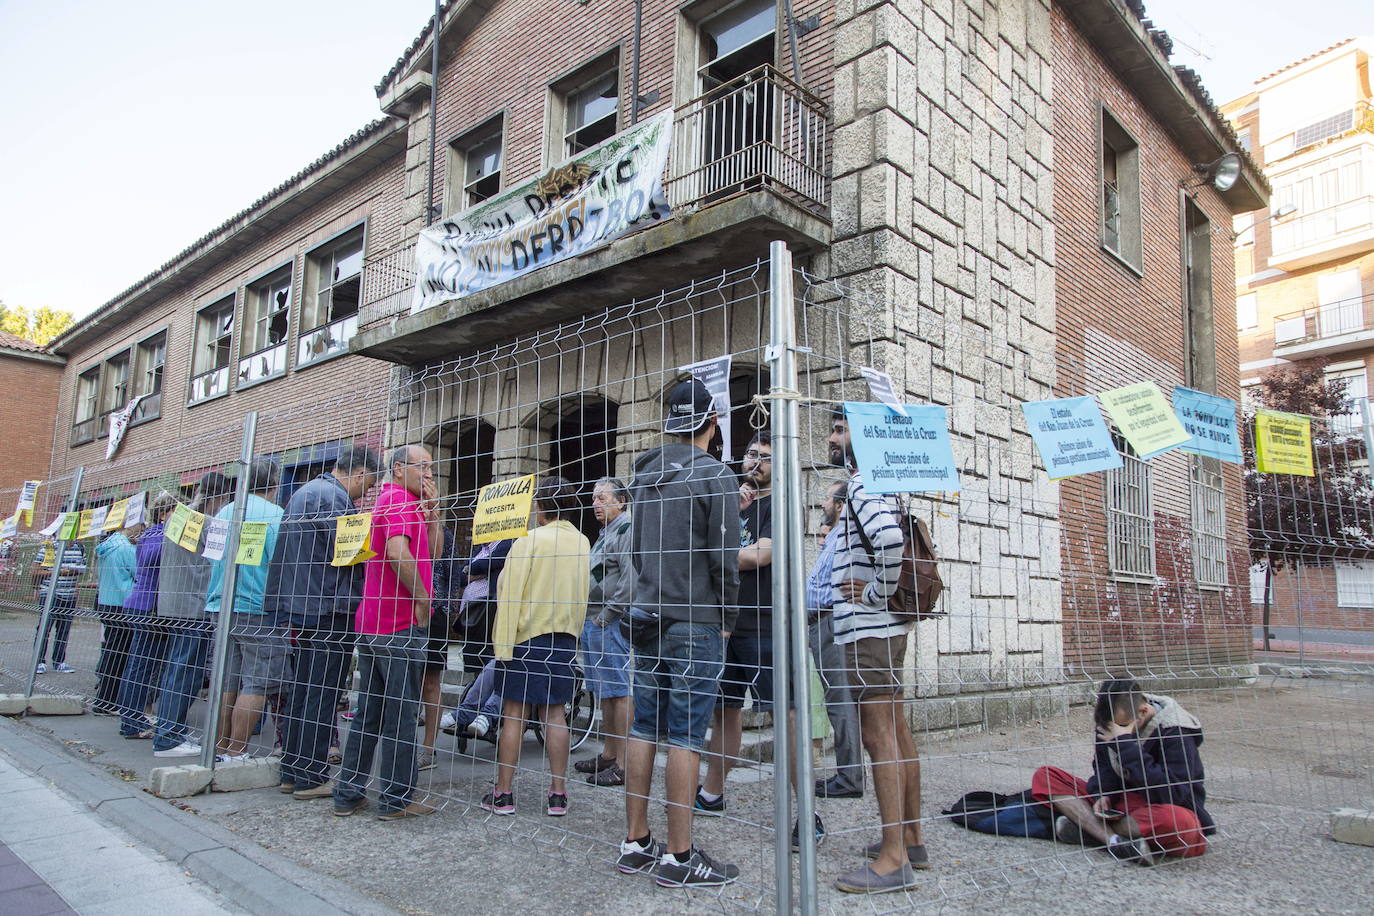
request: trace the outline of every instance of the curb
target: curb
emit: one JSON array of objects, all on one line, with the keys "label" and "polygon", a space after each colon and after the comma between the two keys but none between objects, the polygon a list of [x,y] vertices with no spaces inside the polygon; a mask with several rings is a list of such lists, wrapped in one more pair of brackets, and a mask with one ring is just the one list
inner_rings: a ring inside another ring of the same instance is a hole
[{"label": "curb", "polygon": [[96,766],[69,755],[46,739],[24,731],[24,726],[0,717],[0,750],[21,770],[45,780],[107,821],[142,841],[243,909],[264,916],[300,916],[345,913],[360,916],[393,916],[400,912],[334,879],[328,878],[269,852],[227,830],[147,794],[138,784],[122,783]]}]

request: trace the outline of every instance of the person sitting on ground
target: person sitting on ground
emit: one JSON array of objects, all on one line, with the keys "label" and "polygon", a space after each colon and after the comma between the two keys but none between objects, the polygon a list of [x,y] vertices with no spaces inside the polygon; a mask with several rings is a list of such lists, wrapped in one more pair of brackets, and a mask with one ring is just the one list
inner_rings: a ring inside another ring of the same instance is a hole
[{"label": "person sitting on ground", "polygon": [[1055,824],[1056,840],[1073,845],[1085,845],[1086,836],[1119,859],[1152,866],[1158,854],[1186,857],[1202,856],[1208,846],[1204,836],[1216,832],[1213,820],[1205,807],[1204,770],[1198,749],[1203,739],[1200,721],[1172,698],[1144,693],[1134,679],[1105,681],[1099,692],[1094,713],[1096,736],[1092,777],[1086,782],[1054,766],[1038,768],[1032,779],[1033,798],[1051,804],[1058,815]]},{"label": "person sitting on ground", "polygon": [[502,702],[495,689],[497,660],[493,658],[483,668],[465,691],[458,705],[444,716],[440,724],[444,730],[453,733],[465,732],[472,737],[494,741],[494,723],[499,720]]}]

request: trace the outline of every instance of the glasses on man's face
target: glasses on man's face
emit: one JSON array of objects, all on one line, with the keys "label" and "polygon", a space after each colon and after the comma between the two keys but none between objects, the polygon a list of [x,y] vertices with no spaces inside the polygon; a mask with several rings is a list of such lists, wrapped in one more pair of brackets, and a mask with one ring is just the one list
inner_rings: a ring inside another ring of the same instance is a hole
[{"label": "glasses on man's face", "polygon": [[400,462],[401,466],[414,467],[420,470],[422,474],[432,471],[433,465],[429,462]]},{"label": "glasses on man's face", "polygon": [[751,449],[745,452],[745,459],[762,462],[767,461],[771,462],[771,454],[762,452],[756,449]]}]

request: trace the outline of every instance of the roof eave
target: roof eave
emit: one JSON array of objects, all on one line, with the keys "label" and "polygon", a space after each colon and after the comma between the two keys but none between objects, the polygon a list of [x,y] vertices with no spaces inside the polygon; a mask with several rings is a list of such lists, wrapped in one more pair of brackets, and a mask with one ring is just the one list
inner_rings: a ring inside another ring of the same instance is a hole
[{"label": "roof eave", "polygon": [[51,353],[38,351],[26,350],[0,345],[0,356],[4,356],[51,364],[62,367],[67,362],[64,357]]}]

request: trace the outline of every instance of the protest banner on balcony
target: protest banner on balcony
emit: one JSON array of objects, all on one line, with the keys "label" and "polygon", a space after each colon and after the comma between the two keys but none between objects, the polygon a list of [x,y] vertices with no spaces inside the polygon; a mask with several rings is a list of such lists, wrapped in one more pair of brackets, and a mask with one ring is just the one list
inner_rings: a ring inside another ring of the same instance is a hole
[{"label": "protest banner on balcony", "polygon": [[574,156],[538,178],[522,183],[459,213],[450,215],[420,233],[416,251],[416,280],[411,308],[412,313],[486,289],[540,268],[591,252],[634,230],[669,217],[669,205],[661,187],[672,135],[671,113],[665,111]]}]

